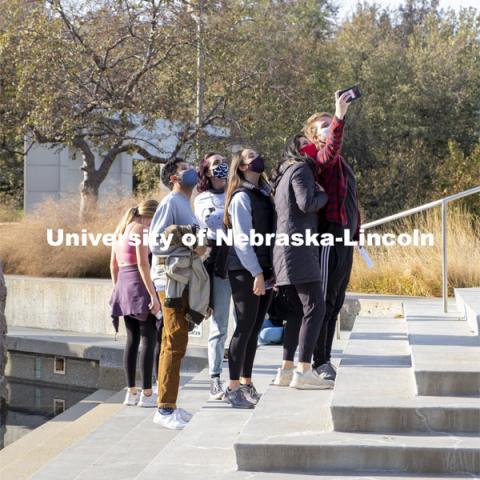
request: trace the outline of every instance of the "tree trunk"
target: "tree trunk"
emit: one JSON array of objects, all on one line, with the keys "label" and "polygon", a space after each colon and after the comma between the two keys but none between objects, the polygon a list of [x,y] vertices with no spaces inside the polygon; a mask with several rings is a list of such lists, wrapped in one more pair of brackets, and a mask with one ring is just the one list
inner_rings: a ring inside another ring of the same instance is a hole
[{"label": "tree trunk", "polygon": [[96,210],[98,197],[99,188],[99,184],[94,180],[91,177],[87,172],[84,172],[84,179],[81,183],[80,188],[80,209],[79,214],[81,223],[85,223],[89,221]]},{"label": "tree trunk", "polygon": [[82,156],[83,161],[81,169],[83,173],[83,179],[80,185],[80,204],[79,219],[81,223],[86,223],[95,211],[98,197],[98,193],[101,182],[99,173],[96,169],[95,164],[95,157],[93,152],[89,145],[83,137],[76,137],[73,141],[74,146],[79,149]]}]

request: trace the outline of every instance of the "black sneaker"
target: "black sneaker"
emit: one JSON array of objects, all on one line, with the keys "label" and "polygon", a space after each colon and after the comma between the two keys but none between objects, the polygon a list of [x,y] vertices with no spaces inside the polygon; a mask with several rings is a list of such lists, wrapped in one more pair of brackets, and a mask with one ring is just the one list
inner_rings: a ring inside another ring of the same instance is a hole
[{"label": "black sneaker", "polygon": [[225,393],[224,388],[221,381],[219,377],[213,377],[210,382],[210,400],[222,400],[224,396]]},{"label": "black sneaker", "polygon": [[243,409],[251,409],[255,407],[254,403],[250,402],[245,396],[243,391],[240,387],[235,390],[230,390],[230,388],[227,388],[224,394],[224,400],[228,403],[234,408]]},{"label": "black sneaker", "polygon": [[315,369],[320,376],[322,373],[322,377],[326,380],[330,380],[335,381],[337,372],[335,368],[330,361],[326,363],[321,365]]},{"label": "black sneaker", "polygon": [[243,390],[244,395],[247,400],[255,405],[257,405],[261,397],[261,394],[259,394],[253,384],[247,384],[241,386],[242,392]]}]

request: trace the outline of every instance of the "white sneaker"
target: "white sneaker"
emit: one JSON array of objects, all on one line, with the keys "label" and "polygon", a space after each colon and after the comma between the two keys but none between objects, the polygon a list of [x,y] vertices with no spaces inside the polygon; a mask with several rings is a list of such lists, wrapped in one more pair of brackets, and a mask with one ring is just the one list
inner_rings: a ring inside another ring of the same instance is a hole
[{"label": "white sneaker", "polygon": [[193,414],[181,408],[178,408],[177,411],[178,411],[180,416],[184,421],[188,423],[193,417]]},{"label": "white sneaker", "polygon": [[182,430],[188,424],[181,417],[177,408],[169,415],[162,415],[158,409],[154,416],[153,422],[165,428],[173,430]]},{"label": "white sneaker", "polygon": [[131,393],[127,390],[125,398],[123,402],[124,405],[133,406],[137,405],[140,396],[138,390],[136,394],[133,394]]},{"label": "white sneaker", "polygon": [[150,396],[146,396],[142,390],[138,404],[138,407],[150,408],[154,408],[157,407],[157,394],[154,390]]},{"label": "white sneaker", "polygon": [[334,387],[334,381],[326,379],[324,377],[321,373],[320,375],[314,370],[309,370],[308,372],[302,373],[295,371],[291,382],[290,387],[298,389],[328,389]]},{"label": "white sneaker", "polygon": [[279,368],[278,370],[277,368],[277,373],[275,378],[273,382],[273,385],[280,386],[289,386],[292,381],[294,372],[293,368],[289,369],[285,369]]}]

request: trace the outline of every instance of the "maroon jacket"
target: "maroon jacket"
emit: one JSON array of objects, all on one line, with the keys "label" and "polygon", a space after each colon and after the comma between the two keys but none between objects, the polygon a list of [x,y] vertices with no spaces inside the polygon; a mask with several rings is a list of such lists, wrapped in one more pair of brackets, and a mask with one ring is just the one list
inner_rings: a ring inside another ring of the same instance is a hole
[{"label": "maroon jacket", "polygon": [[[344,120],[340,120],[335,115],[330,125],[330,131],[325,144],[321,149],[317,151],[315,162],[318,167],[318,182],[325,190],[328,195],[328,201],[325,209],[320,211],[321,218],[327,221],[347,225],[347,220],[345,203],[348,187],[348,176],[346,169],[345,161],[340,154],[341,150],[344,126]],[[361,221],[358,199],[357,196],[358,227],[352,239],[358,241]]]}]

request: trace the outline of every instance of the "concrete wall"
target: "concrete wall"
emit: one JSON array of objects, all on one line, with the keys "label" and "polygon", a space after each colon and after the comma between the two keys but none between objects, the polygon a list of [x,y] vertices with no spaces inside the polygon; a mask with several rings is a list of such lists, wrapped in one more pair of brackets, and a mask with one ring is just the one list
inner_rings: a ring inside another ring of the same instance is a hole
[{"label": "concrete wall", "polygon": [[[72,149],[67,147],[61,148],[51,148],[47,145],[33,144],[25,156],[25,182],[24,203],[25,213],[31,212],[37,204],[48,199],[59,200],[79,197],[79,187],[83,177],[80,169],[82,164],[81,156]],[[127,195],[132,193],[132,157],[126,154],[122,154],[117,157],[99,191],[99,201],[105,194]],[[96,156],[96,168],[100,166],[100,158]]]},{"label": "concrete wall", "polygon": [[[13,275],[7,275],[6,280],[9,291],[6,306],[6,311],[9,325],[71,331],[83,333],[114,334],[110,314],[109,300],[112,288],[111,280],[101,279],[79,279],[41,278]],[[356,315],[402,315],[402,297],[391,296],[347,294],[347,298],[340,316],[342,329],[351,329]],[[190,333],[190,345],[206,346],[209,334],[209,321],[204,321],[197,329]],[[120,334],[125,335],[123,322],[120,322]],[[233,330],[233,321],[229,321],[229,335]]]},{"label": "concrete wall", "polygon": [[[85,333],[108,334],[114,335],[114,330],[111,322],[109,300],[112,289],[112,284],[110,280],[100,279],[78,279],[42,278],[13,275],[7,275],[6,280],[9,291],[6,308],[9,325],[71,331]],[[206,346],[208,338],[208,322],[204,321],[197,329],[190,333],[190,345]],[[124,325],[121,321],[119,335],[125,335]],[[232,321],[229,329],[233,328]]]}]

